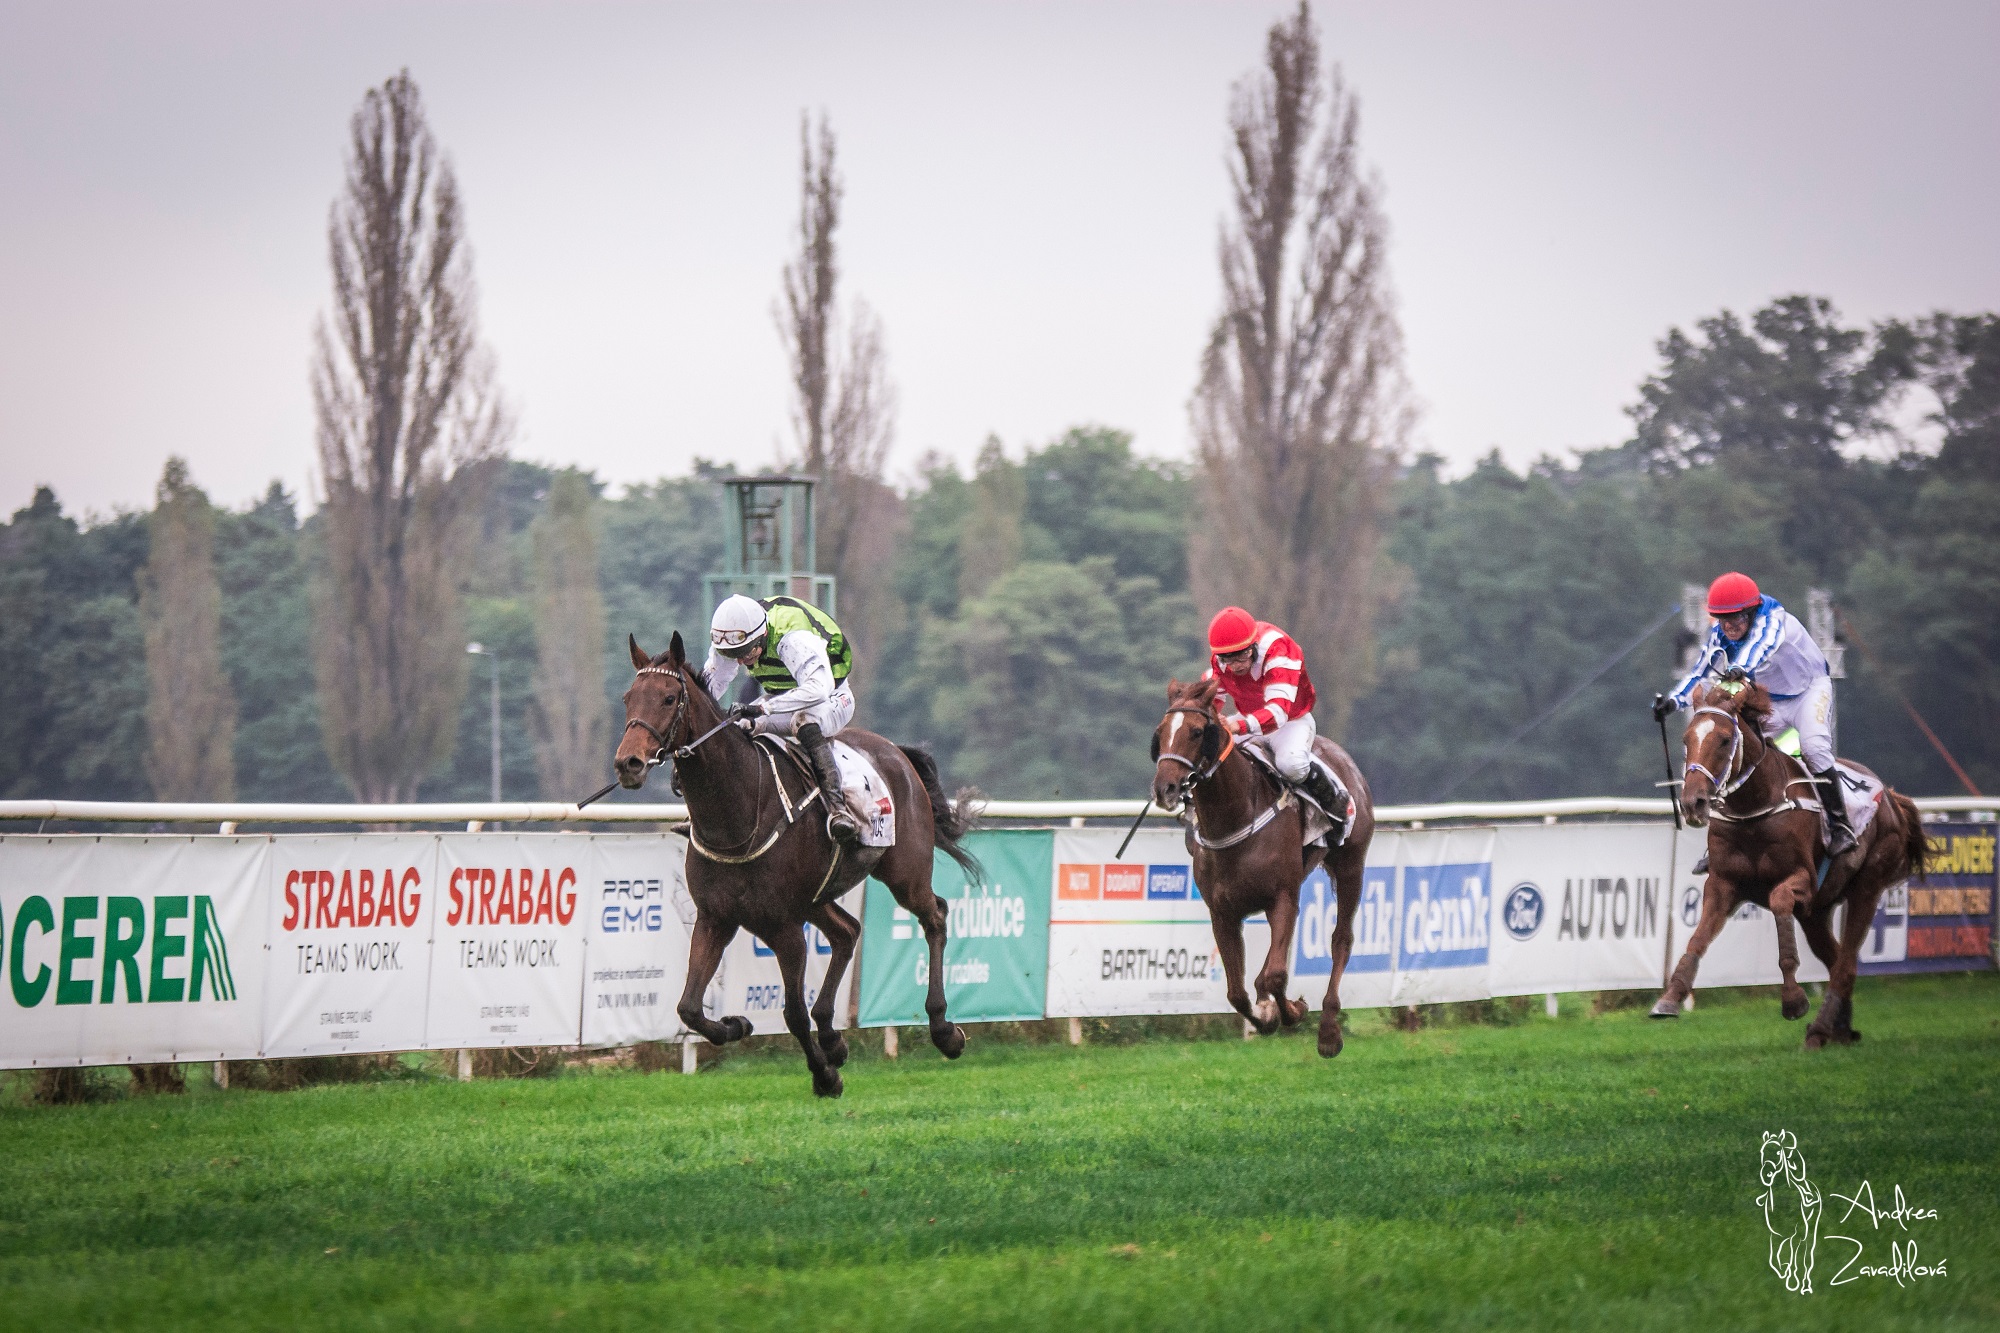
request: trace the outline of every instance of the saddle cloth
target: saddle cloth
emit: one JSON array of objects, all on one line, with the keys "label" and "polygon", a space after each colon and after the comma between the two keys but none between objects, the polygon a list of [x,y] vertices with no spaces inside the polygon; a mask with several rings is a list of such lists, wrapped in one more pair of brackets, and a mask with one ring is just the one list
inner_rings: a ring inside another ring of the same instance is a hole
[{"label": "saddle cloth", "polygon": [[[896,820],[894,801],[887,783],[871,760],[859,750],[836,738],[830,741],[847,806],[861,825],[860,843],[864,846],[886,848],[894,845]],[[756,737],[760,743],[776,746],[812,781],[816,781],[810,757],[793,738],[766,734]]]},{"label": "saddle cloth", "polygon": [[[1877,810],[1884,790],[1884,785],[1879,778],[1836,760],[1840,788],[1852,830],[1858,840],[1863,837]],[[1826,835],[1825,814],[1821,812],[1822,837]]]},{"label": "saddle cloth", "polygon": [[[1302,846],[1326,845],[1328,837],[1335,827],[1335,819],[1300,787],[1286,781],[1258,746],[1240,746],[1244,753],[1270,775],[1281,789],[1280,804],[1293,800],[1299,805],[1302,817]],[[1345,783],[1315,754],[1311,762],[1327,775],[1337,789],[1349,795],[1351,808],[1352,797]],[[1352,825],[1352,818],[1341,829],[1339,838],[1333,845],[1343,844]]]}]

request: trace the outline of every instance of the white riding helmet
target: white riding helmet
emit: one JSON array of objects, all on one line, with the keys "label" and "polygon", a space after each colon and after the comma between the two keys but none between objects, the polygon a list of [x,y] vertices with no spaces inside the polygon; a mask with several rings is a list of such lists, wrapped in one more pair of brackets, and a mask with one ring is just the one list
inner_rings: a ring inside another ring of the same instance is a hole
[{"label": "white riding helmet", "polygon": [[711,625],[711,642],[715,650],[725,656],[742,655],[761,638],[768,622],[765,610],[757,600],[741,594],[733,594],[720,603],[713,615]]}]

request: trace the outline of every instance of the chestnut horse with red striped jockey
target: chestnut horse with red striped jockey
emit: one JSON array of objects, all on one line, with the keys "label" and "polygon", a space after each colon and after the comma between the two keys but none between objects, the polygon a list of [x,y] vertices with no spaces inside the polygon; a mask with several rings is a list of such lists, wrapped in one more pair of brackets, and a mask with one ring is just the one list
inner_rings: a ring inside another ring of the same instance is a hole
[{"label": "chestnut horse with red striped jockey", "polygon": [[[1324,736],[1314,740],[1315,753],[1339,775],[1353,802],[1348,835],[1338,847],[1304,846],[1300,802],[1265,767],[1252,761],[1235,742],[1215,705],[1219,684],[1213,679],[1168,686],[1168,708],[1154,735],[1153,803],[1170,812],[1183,809],[1194,876],[1206,904],[1232,1007],[1264,1035],[1299,1024],[1308,1010],[1305,999],[1285,997],[1301,884],[1314,868],[1324,863],[1336,889],[1337,913],[1330,940],[1331,969],[1318,1032],[1318,1053],[1331,1059],[1343,1048],[1338,989],[1354,942],[1353,922],[1361,896],[1365,860],[1375,824],[1368,782],[1345,750]],[[1244,984],[1244,919],[1264,911],[1272,928],[1269,951],[1255,982],[1257,1002],[1253,1008]]]}]

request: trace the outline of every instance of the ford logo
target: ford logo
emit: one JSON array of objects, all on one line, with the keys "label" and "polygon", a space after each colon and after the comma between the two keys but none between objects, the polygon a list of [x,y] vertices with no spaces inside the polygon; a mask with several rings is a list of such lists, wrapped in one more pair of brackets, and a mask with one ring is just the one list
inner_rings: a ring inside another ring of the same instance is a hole
[{"label": "ford logo", "polygon": [[1514,939],[1526,941],[1537,932],[1545,917],[1545,900],[1539,888],[1533,884],[1525,882],[1516,886],[1508,893],[1503,905],[1503,926]]}]

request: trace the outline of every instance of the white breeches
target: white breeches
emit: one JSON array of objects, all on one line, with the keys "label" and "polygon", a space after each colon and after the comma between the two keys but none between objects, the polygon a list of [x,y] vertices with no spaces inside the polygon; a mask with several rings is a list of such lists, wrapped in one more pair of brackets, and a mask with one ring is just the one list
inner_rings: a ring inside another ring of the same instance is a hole
[{"label": "white breeches", "polygon": [[785,696],[777,696],[767,700],[774,711],[756,720],[755,730],[761,733],[794,734],[800,724],[810,721],[818,724],[823,735],[828,738],[835,736],[852,721],[856,707],[856,699],[843,681],[826,700],[798,712],[777,711],[793,706],[785,701]]},{"label": "white breeches", "polygon": [[1834,736],[1835,718],[1833,683],[1830,676],[1815,677],[1811,686],[1798,696],[1785,700],[1775,700],[1763,730],[1767,738],[1775,737],[1788,728],[1796,727],[1799,733],[1804,761],[1814,773],[1822,772],[1834,763],[1836,753]]},{"label": "white breeches", "polygon": [[1316,727],[1313,716],[1307,713],[1262,736],[1246,738],[1240,743],[1259,748],[1269,757],[1278,771],[1287,781],[1296,783],[1304,779],[1311,763]]}]

